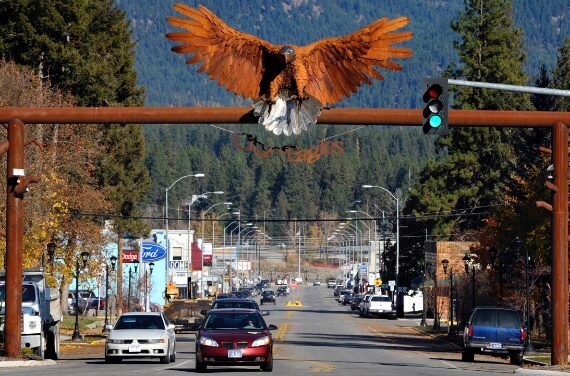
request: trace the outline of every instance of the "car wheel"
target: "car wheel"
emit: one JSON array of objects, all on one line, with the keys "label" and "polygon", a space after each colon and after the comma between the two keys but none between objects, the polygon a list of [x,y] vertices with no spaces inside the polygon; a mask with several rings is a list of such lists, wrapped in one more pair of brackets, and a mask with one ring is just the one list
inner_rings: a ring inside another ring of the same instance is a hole
[{"label": "car wheel", "polygon": [[168,346],[167,354],[165,356],[161,357],[160,358],[160,363],[163,364],[169,364],[171,359],[170,352],[170,346]]},{"label": "car wheel", "polygon": [[261,299],[260,304],[261,305],[263,305],[263,301]]},{"label": "car wheel", "polygon": [[266,372],[272,372],[273,370],[273,358],[271,358],[271,361],[260,366],[261,371]]},{"label": "car wheel", "polygon": [[274,299],[273,304],[276,305],[276,301]]},{"label": "car wheel", "polygon": [[474,360],[474,353],[468,349],[466,349],[464,348],[462,352],[462,361],[465,362],[473,362]]},{"label": "car wheel", "polygon": [[522,365],[523,363],[523,352],[521,351],[511,351],[509,352],[510,364],[517,365]]},{"label": "car wheel", "polygon": [[173,352],[170,356],[170,362],[174,363],[176,360],[176,345],[174,345]]},{"label": "car wheel", "polygon": [[195,371],[199,373],[204,372],[207,370],[207,365],[204,363],[199,361],[197,357],[196,356],[195,365]]}]

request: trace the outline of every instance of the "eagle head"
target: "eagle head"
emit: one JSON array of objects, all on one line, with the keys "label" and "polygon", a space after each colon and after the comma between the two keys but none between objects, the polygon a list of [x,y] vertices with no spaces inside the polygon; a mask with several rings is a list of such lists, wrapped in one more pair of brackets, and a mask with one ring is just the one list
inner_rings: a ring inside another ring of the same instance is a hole
[{"label": "eagle head", "polygon": [[286,63],[292,62],[295,58],[295,53],[294,49],[290,46],[285,46],[280,50],[280,54],[284,57]]}]

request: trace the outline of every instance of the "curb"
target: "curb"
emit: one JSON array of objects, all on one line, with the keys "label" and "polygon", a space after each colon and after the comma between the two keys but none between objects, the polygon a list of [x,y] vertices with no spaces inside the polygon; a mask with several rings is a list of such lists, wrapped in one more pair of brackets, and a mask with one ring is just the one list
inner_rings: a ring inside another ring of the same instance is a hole
[{"label": "curb", "polygon": [[4,361],[0,361],[0,368],[17,367],[25,367],[42,366],[46,366],[57,365],[56,361],[52,360],[2,360]]}]

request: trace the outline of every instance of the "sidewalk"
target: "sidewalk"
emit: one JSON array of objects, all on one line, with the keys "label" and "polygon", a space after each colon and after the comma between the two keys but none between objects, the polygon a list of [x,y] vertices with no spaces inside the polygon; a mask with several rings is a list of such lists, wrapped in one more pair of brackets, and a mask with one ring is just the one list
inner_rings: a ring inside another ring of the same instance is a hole
[{"label": "sidewalk", "polygon": [[[536,366],[531,368],[518,368],[515,373],[529,375],[570,375],[570,354],[568,357],[568,366],[555,366],[532,360],[533,356],[540,355],[550,355],[551,349],[547,347],[542,348],[535,348],[534,355],[528,354],[523,357],[525,365]],[[461,349],[461,344],[462,332],[457,332],[456,337],[449,337],[447,334],[449,331],[448,321],[440,320],[440,326],[439,333],[426,333],[430,335],[449,342]],[[414,323],[414,326],[421,326],[422,316],[423,315],[407,313],[399,320],[409,320]],[[433,328],[434,320],[432,319],[426,319],[426,328]]]}]

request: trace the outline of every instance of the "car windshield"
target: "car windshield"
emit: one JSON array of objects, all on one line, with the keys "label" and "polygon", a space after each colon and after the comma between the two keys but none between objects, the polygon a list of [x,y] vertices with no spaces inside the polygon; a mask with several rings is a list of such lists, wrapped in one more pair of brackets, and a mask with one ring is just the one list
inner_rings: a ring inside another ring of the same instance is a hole
[{"label": "car windshield", "polygon": [[133,329],[159,329],[164,330],[165,328],[164,323],[160,316],[154,315],[136,315],[138,316],[130,315],[120,317],[114,329],[116,330]]},{"label": "car windshield", "polygon": [[227,301],[221,300],[223,301],[215,301],[212,306],[212,309],[227,308],[238,308],[259,309],[254,301],[245,301],[241,302],[231,301]]},{"label": "car windshield", "polygon": [[259,314],[249,313],[213,313],[206,318],[204,324],[204,329],[208,330],[241,329],[252,329],[263,330],[267,328],[263,320]]}]

